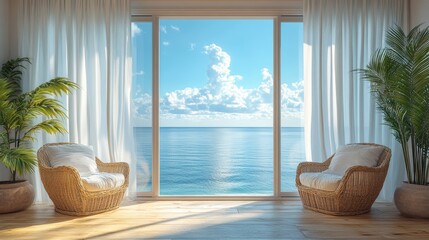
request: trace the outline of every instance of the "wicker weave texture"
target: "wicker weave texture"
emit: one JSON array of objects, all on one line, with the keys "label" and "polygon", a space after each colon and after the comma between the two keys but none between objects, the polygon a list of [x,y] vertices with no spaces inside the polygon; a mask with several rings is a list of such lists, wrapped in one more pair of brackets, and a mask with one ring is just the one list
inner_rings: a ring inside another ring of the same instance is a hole
[{"label": "wicker weave texture", "polygon": [[327,191],[303,186],[300,181],[300,174],[304,172],[320,172],[327,170],[334,155],[330,157],[325,161],[321,163],[311,162],[303,162],[298,165],[296,175],[296,185],[304,207],[322,213],[333,215],[356,215],[365,213],[370,211],[372,205],[379,194],[383,185],[388,169],[391,156],[391,150],[387,147],[382,145],[365,143],[358,143],[361,145],[380,146],[384,148],[376,167],[355,166],[348,169],[341,180],[339,185],[335,191]]},{"label": "wicker weave texture", "polygon": [[83,216],[96,214],[112,210],[118,208],[122,201],[129,182],[129,165],[123,162],[113,163],[103,163],[100,159],[96,158],[97,165],[100,171],[114,173],[121,173],[125,176],[125,181],[123,185],[119,187],[107,190],[93,192],[87,191],[84,187],[79,174],[75,168],[64,166],[53,168],[50,165],[46,151],[46,146],[53,145],[62,145],[70,143],[54,143],[45,145],[39,149],[37,154],[38,158],[38,163],[40,174],[44,187],[55,206],[55,211],[66,215]]}]

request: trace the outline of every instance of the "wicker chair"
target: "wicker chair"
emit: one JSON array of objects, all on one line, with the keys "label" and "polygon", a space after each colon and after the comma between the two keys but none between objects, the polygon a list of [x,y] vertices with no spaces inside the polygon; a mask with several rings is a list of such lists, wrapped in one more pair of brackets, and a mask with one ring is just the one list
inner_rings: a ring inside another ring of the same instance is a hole
[{"label": "wicker chair", "polygon": [[329,191],[312,188],[302,185],[300,181],[300,174],[306,172],[320,172],[327,170],[334,155],[333,155],[325,161],[321,163],[313,162],[303,162],[298,165],[296,176],[296,185],[304,207],[321,213],[333,215],[357,215],[369,212],[373,203],[379,194],[383,185],[387,173],[392,151],[387,147],[375,144],[361,144],[364,145],[371,145],[380,146],[384,148],[376,167],[355,166],[348,168],[335,191]]},{"label": "wicker chair", "polygon": [[84,187],[82,181],[78,172],[75,168],[64,166],[53,168],[50,165],[46,152],[46,146],[51,145],[69,144],[67,143],[56,143],[45,145],[39,149],[37,155],[40,174],[43,184],[48,194],[55,206],[55,211],[66,215],[83,216],[96,214],[112,210],[117,209],[122,201],[129,182],[129,168],[128,164],[124,162],[110,163],[103,163],[100,159],[96,158],[97,167],[102,172],[121,173],[125,176],[125,181],[123,185],[119,187],[107,190],[95,191],[87,191]]}]

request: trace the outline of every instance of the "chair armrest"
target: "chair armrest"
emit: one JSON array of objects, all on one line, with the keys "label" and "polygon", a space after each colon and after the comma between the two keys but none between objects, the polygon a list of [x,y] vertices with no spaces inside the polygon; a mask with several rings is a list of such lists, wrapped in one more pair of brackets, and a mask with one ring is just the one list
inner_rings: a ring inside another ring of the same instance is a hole
[{"label": "chair armrest", "polygon": [[387,166],[368,167],[366,166],[354,166],[347,169],[336,191],[338,193],[343,193],[344,191],[353,192],[367,192],[372,191],[379,188],[380,190],[383,185],[385,178],[387,174]]},{"label": "chair armrest", "polygon": [[382,172],[383,170],[384,169],[379,166],[374,167],[360,166],[355,166],[348,168],[345,173],[344,176],[350,175],[357,172]]},{"label": "chair armrest", "polygon": [[128,163],[122,162],[105,163],[100,160],[101,159],[96,158],[97,167],[98,167],[101,172],[118,173],[122,173],[124,176],[127,184],[128,186],[129,176],[129,171],[130,171]]},{"label": "chair armrest", "polygon": [[44,186],[47,192],[49,193],[62,192],[66,192],[70,193],[72,192],[77,194],[85,191],[83,185],[80,175],[76,169],[72,167],[68,166],[61,166],[53,168],[51,167],[43,167],[39,165],[39,169],[41,178]]},{"label": "chair armrest", "polygon": [[299,177],[302,174],[300,173],[309,172],[321,172],[328,169],[329,166],[333,156],[332,156],[323,162],[303,162],[299,163],[299,164],[296,171],[296,185],[301,185],[301,183]]},{"label": "chair armrest", "polygon": [[302,173],[305,172],[321,172],[325,170],[329,167],[332,157],[329,158],[323,162],[300,162],[297,168],[297,175]]}]

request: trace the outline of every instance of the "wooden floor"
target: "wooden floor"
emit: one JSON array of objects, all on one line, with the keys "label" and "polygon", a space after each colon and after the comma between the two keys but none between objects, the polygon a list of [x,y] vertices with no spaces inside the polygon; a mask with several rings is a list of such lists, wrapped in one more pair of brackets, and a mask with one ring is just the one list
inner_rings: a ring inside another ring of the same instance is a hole
[{"label": "wooden floor", "polygon": [[23,212],[0,215],[0,239],[62,239],[159,239],[415,239],[429,239],[429,220],[405,218],[400,215],[391,203],[376,203],[373,207],[371,213],[358,216],[346,217],[337,217],[320,214],[302,208],[300,201],[168,201],[146,202],[127,202],[117,211],[86,217],[73,217],[55,213],[52,206],[44,205],[35,205]]}]

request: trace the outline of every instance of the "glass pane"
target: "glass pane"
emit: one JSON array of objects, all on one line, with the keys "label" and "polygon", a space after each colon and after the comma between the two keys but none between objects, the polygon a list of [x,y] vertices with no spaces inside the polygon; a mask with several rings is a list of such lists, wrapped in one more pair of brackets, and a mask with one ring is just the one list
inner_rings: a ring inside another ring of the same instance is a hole
[{"label": "glass pane", "polygon": [[272,104],[273,36],[273,20],[260,19],[244,20],[189,20],[185,19],[175,20],[160,20],[160,183],[160,195],[273,195],[273,149],[272,120],[273,110]]},{"label": "glass pane", "polygon": [[296,192],[295,184],[296,168],[299,162],[305,161],[304,122],[304,94],[303,71],[303,22],[282,22],[281,25],[281,124],[282,128],[281,137],[281,192]]},{"label": "glass pane", "polygon": [[132,22],[132,52],[133,64],[132,69],[133,83],[132,87],[133,103],[134,140],[137,162],[137,192],[148,192],[152,191],[152,22]]}]

